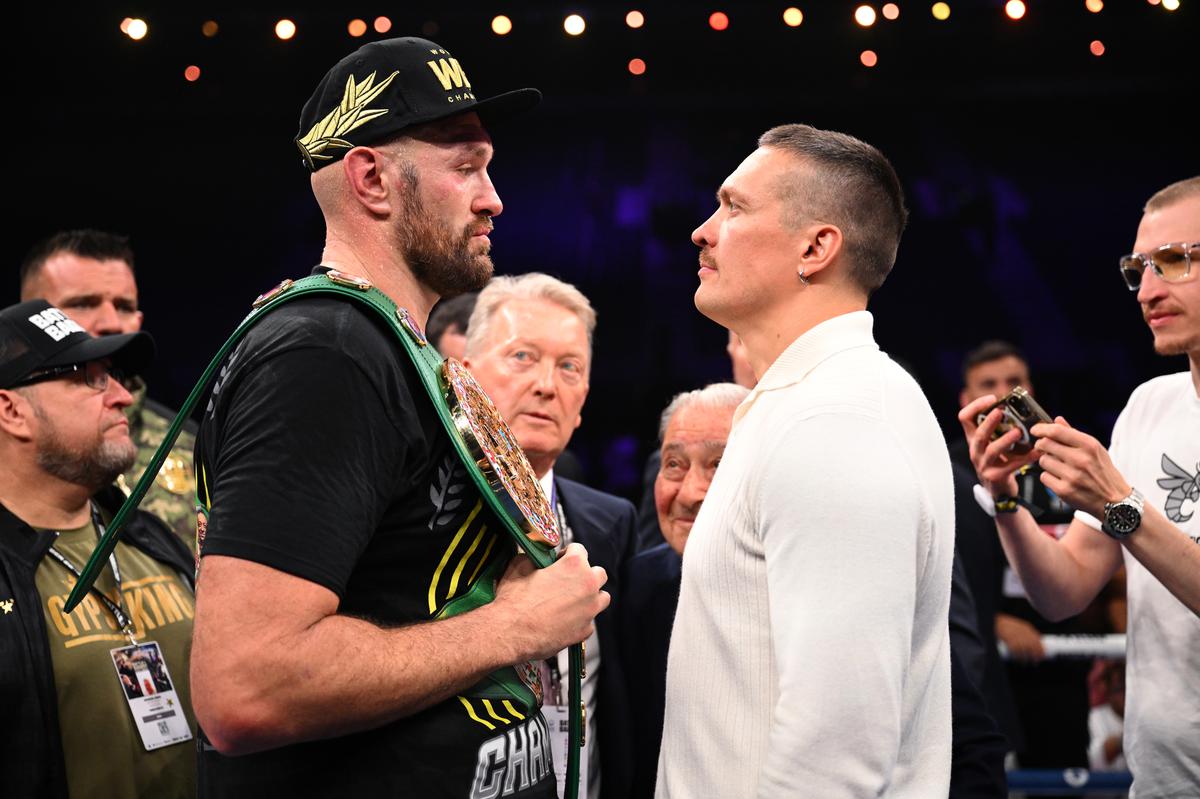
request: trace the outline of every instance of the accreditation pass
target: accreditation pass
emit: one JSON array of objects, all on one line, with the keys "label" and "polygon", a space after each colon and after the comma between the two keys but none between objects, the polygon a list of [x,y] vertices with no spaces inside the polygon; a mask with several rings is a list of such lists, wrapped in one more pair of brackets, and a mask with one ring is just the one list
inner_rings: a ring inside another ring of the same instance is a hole
[{"label": "accreditation pass", "polygon": [[[557,705],[545,704],[541,709],[549,729],[559,796],[565,796],[566,770],[568,751],[570,745],[569,724],[569,707],[565,705]],[[581,749],[580,755],[579,796],[587,796],[590,738]]]},{"label": "accreditation pass", "polygon": [[160,647],[156,642],[149,641],[109,650],[121,689],[124,693],[145,748],[149,751],[193,739],[192,735]]}]

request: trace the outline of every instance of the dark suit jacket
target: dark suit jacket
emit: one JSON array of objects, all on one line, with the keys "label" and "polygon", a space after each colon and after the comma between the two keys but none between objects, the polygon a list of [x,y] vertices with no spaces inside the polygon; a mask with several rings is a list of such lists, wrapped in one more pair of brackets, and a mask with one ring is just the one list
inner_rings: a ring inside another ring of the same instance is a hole
[{"label": "dark suit jacket", "polygon": [[575,540],[587,549],[590,564],[604,567],[609,577],[604,589],[613,597],[610,606],[596,618],[601,661],[597,691],[597,733],[600,745],[601,791],[605,799],[625,799],[628,795],[633,753],[630,729],[630,709],[619,634],[618,612],[623,592],[621,577],[635,550],[635,509],[630,502],[561,477],[555,476],[558,498]]},{"label": "dark suit jacket", "polygon": [[637,676],[630,681],[629,699],[633,716],[633,774],[629,797],[651,799],[654,795],[658,760],[663,726],[668,647],[680,589],[682,558],[664,543],[641,552],[631,560],[626,574],[621,605],[622,654],[625,659],[625,673]]},{"label": "dark suit jacket", "polygon": [[1007,749],[1007,742],[989,711],[981,687],[986,672],[986,657],[983,640],[976,628],[976,614],[972,595],[957,552],[953,564],[949,618],[952,683],[952,753],[950,799],[1004,799],[1008,794],[1004,760]]},{"label": "dark suit jacket", "polygon": [[666,543],[661,532],[654,499],[654,486],[661,464],[661,450],[655,449],[648,458],[643,471],[643,492],[638,507],[637,532],[637,551],[641,552]]}]

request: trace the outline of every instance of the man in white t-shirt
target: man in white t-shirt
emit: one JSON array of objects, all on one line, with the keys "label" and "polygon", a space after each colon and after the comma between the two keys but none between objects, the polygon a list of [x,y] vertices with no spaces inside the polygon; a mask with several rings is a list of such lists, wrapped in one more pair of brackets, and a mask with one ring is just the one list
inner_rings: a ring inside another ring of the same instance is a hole
[{"label": "man in white t-shirt", "polygon": [[[996,398],[984,396],[964,407],[958,416],[970,441],[971,458],[980,480],[976,498],[994,513],[1001,541],[1035,608],[1053,621],[1080,613],[1124,561],[1128,574],[1127,695],[1124,750],[1135,779],[1133,796],[1195,798],[1200,781],[1200,598],[1200,177],[1174,183],[1153,196],[1146,205],[1132,254],[1121,259],[1122,275],[1138,300],[1160,355],[1188,354],[1191,371],[1154,378],[1136,389],[1117,421],[1108,451],[1095,439],[1072,428],[1059,416],[1054,424],[1035,424],[1036,448],[1022,457],[1007,452],[1021,432],[1016,429],[990,441],[1001,414],[993,410],[977,428],[974,421]],[[1035,458],[1044,471],[1042,482],[1079,511],[1064,537],[1056,541],[1042,534],[1031,515],[1014,498],[1014,471]]]},{"label": "man in white t-shirt", "polygon": [[940,429],[918,385],[874,341],[867,300],[893,267],[906,213],[896,172],[877,149],[846,134],[787,124],[769,131],[718,191],[719,207],[692,235],[701,250],[696,305],[703,314],[739,334],[758,383],[736,411],[727,447],[689,535],[669,653],[665,715],[657,785],[659,799],[702,797],[945,797],[950,787],[951,697],[948,621],[954,529],[952,470]]}]

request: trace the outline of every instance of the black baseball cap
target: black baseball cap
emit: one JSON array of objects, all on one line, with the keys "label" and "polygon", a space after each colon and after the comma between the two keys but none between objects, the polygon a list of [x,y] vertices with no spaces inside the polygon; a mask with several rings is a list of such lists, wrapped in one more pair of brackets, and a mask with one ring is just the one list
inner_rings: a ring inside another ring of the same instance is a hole
[{"label": "black baseball cap", "polygon": [[327,72],[302,110],[296,142],[308,169],[313,172],[340,159],[351,148],[378,142],[409,127],[470,111],[478,112],[486,123],[530,109],[541,100],[541,92],[527,87],[479,100],[461,64],[441,46],[424,38],[406,37],[370,42],[341,60]]},{"label": "black baseball cap", "polygon": [[8,388],[41,371],[55,367],[81,364],[109,357],[114,364],[130,374],[136,374],[152,361],[155,350],[153,339],[145,332],[94,337],[60,310],[42,298],[10,306],[0,311],[0,388]]}]

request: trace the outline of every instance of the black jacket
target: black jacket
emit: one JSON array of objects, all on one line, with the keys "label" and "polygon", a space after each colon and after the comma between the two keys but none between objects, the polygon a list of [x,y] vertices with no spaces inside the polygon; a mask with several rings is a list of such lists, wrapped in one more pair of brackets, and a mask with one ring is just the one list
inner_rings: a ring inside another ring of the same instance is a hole
[{"label": "black jacket", "polygon": [[565,516],[577,542],[586,547],[590,564],[604,567],[609,577],[604,589],[613,597],[610,606],[596,618],[596,626],[601,662],[597,692],[597,732],[600,746],[601,792],[603,797],[627,798],[633,757],[630,729],[631,722],[626,681],[620,649],[621,641],[618,625],[618,610],[622,595],[620,578],[635,550],[635,510],[631,502],[556,476],[555,481]]},{"label": "black jacket", "polygon": [[[0,728],[0,784],[6,797],[67,797],[65,766],[58,720],[58,704],[44,614],[35,582],[36,569],[53,542],[53,532],[35,531],[0,504],[0,705],[4,718]],[[139,510],[121,533],[123,542],[178,570],[189,585],[193,585],[194,561],[185,544],[160,520]],[[119,508],[124,496],[113,486],[94,497],[102,508],[111,513]]]},{"label": "black jacket", "polygon": [[630,706],[633,715],[632,734],[634,757],[631,787],[628,795],[630,799],[654,799],[658,762],[664,722],[666,679],[669,644],[680,591],[682,558],[665,542],[638,553],[630,562],[626,572],[620,609],[621,619],[622,651],[626,674],[638,676],[629,681]]}]

